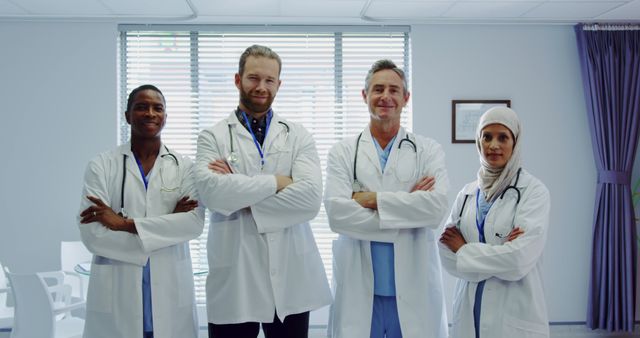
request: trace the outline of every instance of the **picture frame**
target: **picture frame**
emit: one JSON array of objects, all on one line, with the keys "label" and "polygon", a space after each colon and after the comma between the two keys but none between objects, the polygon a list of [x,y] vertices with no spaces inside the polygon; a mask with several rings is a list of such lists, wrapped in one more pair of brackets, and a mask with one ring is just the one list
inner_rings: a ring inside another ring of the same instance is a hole
[{"label": "picture frame", "polygon": [[505,99],[494,99],[490,100],[452,100],[452,143],[475,143],[475,135],[480,116],[487,110],[496,106],[502,106],[511,107],[511,100]]}]

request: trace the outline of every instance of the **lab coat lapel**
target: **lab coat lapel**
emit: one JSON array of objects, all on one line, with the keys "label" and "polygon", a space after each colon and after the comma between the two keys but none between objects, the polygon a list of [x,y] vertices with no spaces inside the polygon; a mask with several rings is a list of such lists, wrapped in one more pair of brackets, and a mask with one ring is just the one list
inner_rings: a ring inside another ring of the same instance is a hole
[{"label": "lab coat lapel", "polygon": [[162,157],[170,153],[167,151],[167,147],[162,143],[158,155],[155,160],[153,168],[151,170],[149,177],[149,181],[148,183],[150,188],[154,184],[159,184],[161,180],[157,180],[156,177],[160,174],[161,166],[165,166],[167,161],[171,161],[173,165],[173,158],[166,159]]},{"label": "lab coat lapel", "polygon": [[478,188],[478,186],[477,181],[472,184],[467,184],[463,189],[463,195],[470,195],[475,196],[476,191]]},{"label": "lab coat lapel", "polygon": [[[227,122],[228,126],[231,126],[231,136],[233,139],[234,150],[239,158],[240,162],[232,166],[237,173],[249,174],[252,172],[260,170],[260,156],[252,137],[250,133],[238,119],[234,110],[227,118]],[[229,153],[231,150],[231,146],[229,138],[229,135],[225,135],[225,144],[227,144]],[[224,154],[226,159],[228,154]]]},{"label": "lab coat lapel", "polygon": [[[246,139],[250,140],[253,145],[253,138],[249,132],[239,120],[236,115],[235,110],[226,118],[228,125],[232,126],[232,132],[236,138],[234,141],[238,140],[239,141],[244,141]],[[256,152],[257,154],[257,149]]]},{"label": "lab coat lapel", "polygon": [[124,164],[126,168],[127,174],[126,172],[127,177],[126,178],[125,187],[132,182],[138,182],[134,184],[141,184],[144,188],[144,182],[141,175],[140,170],[138,166],[134,155],[131,150],[131,146],[130,142],[126,143],[121,146],[120,145],[121,153],[127,156]]},{"label": "lab coat lapel", "polygon": [[369,166],[374,166],[379,177],[382,173],[379,158],[369,127],[367,127],[363,132],[362,137],[360,141],[359,151],[365,161],[370,163],[363,163],[364,166],[362,167],[364,170],[368,170]]},{"label": "lab coat lapel", "polygon": [[278,139],[280,133],[286,133],[287,131],[286,127],[278,121],[282,121],[274,112],[269,125],[267,134],[263,143],[263,149],[265,149],[265,152],[269,152],[272,148],[274,141]]},{"label": "lab coat lapel", "polygon": [[[394,140],[391,151],[387,160],[387,164],[385,167],[385,173],[388,172],[390,173],[397,170],[396,165],[398,162],[399,150],[398,145],[400,141],[406,136],[406,131],[401,127],[398,132]],[[397,177],[392,175],[390,176],[383,176],[386,177]],[[403,164],[398,164],[401,165]]]}]

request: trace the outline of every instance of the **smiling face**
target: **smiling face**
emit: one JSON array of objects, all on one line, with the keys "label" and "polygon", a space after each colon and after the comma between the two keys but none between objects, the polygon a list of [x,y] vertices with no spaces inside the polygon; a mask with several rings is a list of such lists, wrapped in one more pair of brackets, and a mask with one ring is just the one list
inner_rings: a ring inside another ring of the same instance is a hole
[{"label": "smiling face", "polygon": [[155,138],[159,138],[162,130],[166,122],[165,105],[164,97],[157,91],[150,89],[146,89],[137,93],[132,100],[130,107],[125,113],[126,120],[131,126],[131,132],[132,138],[139,138],[144,139]]},{"label": "smiling face", "polygon": [[508,128],[501,124],[490,124],[483,128],[481,132],[480,143],[481,152],[483,157],[490,167],[495,169],[504,168],[508,162],[512,155],[515,143],[512,132]]},{"label": "smiling face", "polygon": [[408,102],[409,97],[409,93],[405,90],[403,81],[397,73],[389,69],[385,69],[374,73],[371,77],[368,90],[363,90],[362,95],[365,102],[368,106],[370,114],[372,120],[383,121],[393,121],[399,123],[402,110]]},{"label": "smiling face", "polygon": [[244,111],[252,115],[259,115],[268,111],[272,104],[281,82],[279,76],[280,69],[277,60],[265,57],[261,57],[249,56],[246,60],[244,67],[243,74],[235,74],[235,82],[240,94],[240,108]]}]

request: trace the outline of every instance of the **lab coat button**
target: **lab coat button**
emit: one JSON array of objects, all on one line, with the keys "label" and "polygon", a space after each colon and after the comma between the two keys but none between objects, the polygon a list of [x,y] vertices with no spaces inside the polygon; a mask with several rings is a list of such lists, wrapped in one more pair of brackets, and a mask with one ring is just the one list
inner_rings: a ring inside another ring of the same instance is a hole
[{"label": "lab coat button", "polygon": [[274,276],[275,276],[276,272],[276,270],[275,269],[271,269],[271,275]]}]

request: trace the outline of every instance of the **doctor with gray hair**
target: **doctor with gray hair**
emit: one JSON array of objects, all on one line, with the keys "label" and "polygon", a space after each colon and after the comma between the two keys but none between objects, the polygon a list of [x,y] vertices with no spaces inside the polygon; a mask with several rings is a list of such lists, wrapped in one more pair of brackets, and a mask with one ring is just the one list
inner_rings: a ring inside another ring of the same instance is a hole
[{"label": "doctor with gray hair", "polygon": [[370,121],[360,134],[338,143],[329,151],[325,203],[331,229],[340,235],[333,245],[335,285],[335,299],[331,313],[331,334],[333,338],[369,337],[374,338],[400,338],[447,337],[447,324],[435,230],[439,228],[448,208],[446,196],[449,184],[445,168],[444,153],[440,145],[433,140],[407,131],[400,124],[401,114],[410,97],[404,72],[389,60],[380,60],[373,65],[366,77],[362,96],[370,114]]}]

